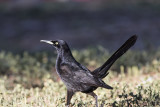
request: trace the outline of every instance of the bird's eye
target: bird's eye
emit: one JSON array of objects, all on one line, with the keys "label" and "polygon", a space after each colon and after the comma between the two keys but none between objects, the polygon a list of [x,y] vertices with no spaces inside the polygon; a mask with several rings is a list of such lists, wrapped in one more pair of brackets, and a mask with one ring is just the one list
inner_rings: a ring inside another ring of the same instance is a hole
[{"label": "bird's eye", "polygon": [[55,45],[58,45],[60,43],[56,42],[55,41]]}]

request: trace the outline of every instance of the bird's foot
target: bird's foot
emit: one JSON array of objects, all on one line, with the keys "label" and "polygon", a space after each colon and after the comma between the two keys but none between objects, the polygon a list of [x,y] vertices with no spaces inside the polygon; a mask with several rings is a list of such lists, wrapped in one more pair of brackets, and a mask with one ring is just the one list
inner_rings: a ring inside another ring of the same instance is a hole
[{"label": "bird's foot", "polygon": [[65,105],[65,107],[70,107],[70,105]]}]

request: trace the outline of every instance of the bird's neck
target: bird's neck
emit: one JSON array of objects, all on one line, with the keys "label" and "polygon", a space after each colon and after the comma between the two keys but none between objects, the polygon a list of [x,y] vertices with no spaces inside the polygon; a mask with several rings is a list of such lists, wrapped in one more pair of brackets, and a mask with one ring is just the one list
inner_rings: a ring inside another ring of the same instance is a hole
[{"label": "bird's neck", "polygon": [[59,53],[58,56],[59,59],[61,59],[61,61],[71,61],[75,60],[70,50],[61,50],[57,53]]}]

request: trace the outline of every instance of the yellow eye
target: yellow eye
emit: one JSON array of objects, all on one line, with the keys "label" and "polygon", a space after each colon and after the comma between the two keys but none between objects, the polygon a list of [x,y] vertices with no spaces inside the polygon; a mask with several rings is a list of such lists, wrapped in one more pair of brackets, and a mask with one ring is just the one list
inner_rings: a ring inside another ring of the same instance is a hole
[{"label": "yellow eye", "polygon": [[55,41],[55,45],[58,45],[60,43],[56,42]]}]

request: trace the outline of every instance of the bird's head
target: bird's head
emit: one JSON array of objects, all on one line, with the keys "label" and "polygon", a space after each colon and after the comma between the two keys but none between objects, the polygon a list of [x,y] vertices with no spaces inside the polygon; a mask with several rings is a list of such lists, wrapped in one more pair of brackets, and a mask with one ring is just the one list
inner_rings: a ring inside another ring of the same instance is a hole
[{"label": "bird's head", "polygon": [[64,40],[40,40],[40,42],[48,43],[49,44],[56,48],[57,51],[62,51],[67,52],[69,50],[70,52],[70,50],[67,44]]}]

